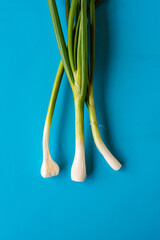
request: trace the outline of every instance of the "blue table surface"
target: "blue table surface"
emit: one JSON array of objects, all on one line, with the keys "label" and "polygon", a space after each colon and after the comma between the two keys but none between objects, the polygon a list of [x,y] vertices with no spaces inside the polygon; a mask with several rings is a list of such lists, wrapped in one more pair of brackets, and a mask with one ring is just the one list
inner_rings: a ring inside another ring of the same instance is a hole
[{"label": "blue table surface", "polygon": [[[94,88],[96,110],[103,140],[114,155],[123,163],[123,167],[119,172],[115,172],[111,169],[95,147],[92,137],[87,109],[85,106],[85,142],[87,171],[88,177],[84,183],[77,183],[70,180],[70,172],[75,150],[74,113],[74,105],[72,93],[66,77],[64,75],[58,98],[50,132],[50,149],[52,157],[60,166],[61,170],[59,176],[48,179],[43,179],[40,174],[42,159],[42,138],[44,123],[55,75],[60,61],[60,57],[50,17],[47,1],[27,1],[13,0],[4,1],[0,0],[0,107],[1,111],[0,124],[1,128],[0,141],[0,240],[52,239],[59,240],[63,239],[78,240],[82,239],[101,240],[107,239],[112,240],[160,240],[160,32],[159,28],[160,18],[160,0],[136,0],[132,1],[124,0],[113,0],[107,1],[96,10],[96,62]],[[65,38],[67,33],[66,26],[64,1],[57,2]]]}]

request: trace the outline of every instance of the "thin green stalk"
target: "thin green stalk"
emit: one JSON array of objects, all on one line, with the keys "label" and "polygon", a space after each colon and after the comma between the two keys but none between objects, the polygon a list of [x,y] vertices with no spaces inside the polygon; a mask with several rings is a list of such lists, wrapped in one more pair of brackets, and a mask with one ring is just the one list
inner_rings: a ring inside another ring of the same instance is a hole
[{"label": "thin green stalk", "polygon": [[98,127],[97,119],[96,114],[94,102],[93,89],[93,87],[91,83],[90,83],[88,87],[88,94],[89,98],[87,104],[86,102],[89,114],[91,127],[94,140],[94,141],[102,139],[101,138],[100,133]]},{"label": "thin green stalk", "polygon": [[74,61],[75,69],[77,69],[77,44],[79,36],[79,29],[81,16],[81,12],[80,11],[79,15],[76,27],[75,35],[74,42]]},{"label": "thin green stalk", "polygon": [[81,5],[80,0],[78,0],[76,11],[75,18],[75,24],[77,25],[78,20],[81,8]]},{"label": "thin green stalk", "polygon": [[49,126],[51,125],[52,118],[56,102],[57,97],[61,82],[64,71],[62,60],[59,65],[58,69],[54,83],[51,95],[49,104],[46,118],[46,123],[50,125]]},{"label": "thin green stalk", "polygon": [[75,126],[76,136],[76,140],[80,141],[78,140],[80,140],[84,142],[84,103],[80,103],[82,102],[76,99],[75,100]]},{"label": "thin green stalk", "polygon": [[65,0],[65,4],[66,16],[67,26],[68,24],[68,20],[70,8],[70,0]]},{"label": "thin green stalk", "polygon": [[58,92],[59,90],[60,85],[64,70],[63,65],[61,60],[58,70],[53,87],[48,109],[45,123],[44,127],[43,136],[43,160],[41,168],[41,173],[42,177],[46,178],[58,175],[59,171],[59,167],[57,163],[54,161],[53,160],[50,154],[49,147],[49,136],[51,123],[54,110]]},{"label": "thin green stalk", "polygon": [[93,88],[94,87],[90,84],[88,88],[89,96],[89,101],[87,102],[87,106],[88,108],[90,121],[92,132],[92,133],[94,140],[96,146],[99,151],[103,156],[110,166],[116,171],[120,169],[122,165],[119,162],[110,152],[105,145],[101,138],[101,137],[98,126],[97,121],[97,120],[94,103]]},{"label": "thin green stalk", "polygon": [[81,82],[81,100],[84,101],[86,96],[87,87],[88,79],[88,62],[87,45],[87,1],[85,0],[81,0],[81,49],[82,63]]},{"label": "thin green stalk", "polygon": [[73,48],[73,25],[74,19],[76,12],[77,4],[77,0],[72,0],[72,1],[69,14],[68,23],[68,53],[71,66],[71,68],[74,75],[75,69],[76,71],[74,63]]},{"label": "thin green stalk", "polygon": [[95,4],[94,0],[90,0],[90,83],[93,83],[94,74],[95,60]]},{"label": "thin green stalk", "polygon": [[57,42],[61,57],[65,71],[71,86],[73,89],[73,84],[74,80],[70,64],[68,56],[67,48],[65,42],[64,38],[60,21],[55,0],[48,0],[48,3],[51,16],[52,21],[55,34]]},{"label": "thin green stalk", "polygon": [[82,64],[81,53],[81,44],[82,46],[81,41],[81,25],[80,23],[79,32],[78,40],[77,53],[77,70],[80,74],[81,76],[82,72],[82,67],[81,62]]},{"label": "thin green stalk", "polygon": [[110,166],[115,170],[119,170],[121,167],[121,165],[113,155],[112,155],[103,142],[101,138],[97,122],[97,120],[94,102],[93,89],[94,68],[95,62],[95,7],[94,0],[90,0],[90,32],[91,36],[90,51],[90,79],[88,87],[88,94],[86,103],[88,108],[89,116],[91,125],[92,133],[94,140],[95,143],[98,149]]}]

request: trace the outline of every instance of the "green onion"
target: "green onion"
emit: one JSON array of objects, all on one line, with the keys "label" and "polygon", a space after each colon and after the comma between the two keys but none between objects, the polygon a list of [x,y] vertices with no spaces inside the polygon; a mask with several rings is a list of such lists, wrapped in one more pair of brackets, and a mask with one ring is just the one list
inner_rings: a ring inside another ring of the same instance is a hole
[{"label": "green onion", "polygon": [[110,166],[115,170],[119,170],[121,167],[121,165],[109,151],[103,142],[101,138],[97,122],[97,120],[94,102],[93,89],[94,68],[95,62],[95,5],[94,0],[90,0],[90,32],[91,36],[90,49],[90,79],[88,89],[87,105],[89,113],[90,120],[92,132],[94,140],[95,143],[98,149]]},{"label": "green onion", "polygon": [[71,170],[71,177],[73,181],[82,182],[85,180],[86,176],[85,150],[84,145],[84,103],[86,102],[89,114],[93,138],[98,149],[112,168],[115,170],[120,170],[121,165],[108,150],[101,138],[98,127],[93,94],[93,85],[95,62],[95,6],[97,6],[104,1],[102,0],[97,0],[95,3],[94,0],[90,0],[89,4],[90,24],[90,65],[89,80],[88,77],[88,55],[87,42],[88,38],[87,33],[87,0],[72,0],[71,5],[69,0],[65,0],[66,13],[66,17],[68,24],[68,49],[65,43],[64,38],[55,0],[48,0],[51,17],[59,51],[62,59],[58,69],[53,88],[50,100],[45,123],[43,135],[43,161],[41,169],[41,175],[44,177],[56,176],[59,172],[59,167],[52,159],[49,150],[49,135],[52,118],[58,93],[64,70],[65,71],[73,93],[75,109],[75,155]]},{"label": "green onion", "polygon": [[41,175],[45,178],[58,175],[59,171],[59,166],[52,160],[49,149],[49,135],[52,118],[56,102],[57,97],[63,74],[64,70],[63,65],[61,60],[55,80],[53,87],[51,96],[47,113],[44,129],[43,136],[43,161],[41,169]]}]

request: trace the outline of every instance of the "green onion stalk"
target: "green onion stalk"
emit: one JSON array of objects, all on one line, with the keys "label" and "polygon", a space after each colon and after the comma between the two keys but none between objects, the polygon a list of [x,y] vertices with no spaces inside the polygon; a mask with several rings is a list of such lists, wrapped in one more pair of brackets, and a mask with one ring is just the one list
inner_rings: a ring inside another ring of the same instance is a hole
[{"label": "green onion stalk", "polygon": [[[64,68],[73,93],[75,109],[75,122],[76,142],[76,146],[75,155],[73,163],[71,172],[71,176],[72,180],[80,182],[84,181],[86,174],[85,154],[84,147],[84,106],[87,89],[88,75],[88,67],[87,44],[87,4],[86,0],[81,0],[80,5],[80,20],[78,38],[77,59],[74,59],[73,43],[74,27],[74,20],[79,2],[78,0],[73,0],[70,7],[68,19],[68,48],[66,46],[59,17],[55,0],[48,0],[48,3],[52,21],[59,50]],[[49,127],[47,126],[47,134],[44,127],[43,144],[43,153],[47,153],[47,154],[43,154],[43,162],[42,166],[41,173],[43,173],[44,165],[46,169],[45,161],[44,160],[46,155],[48,157],[48,145],[49,131]],[[52,161],[54,164],[54,169],[57,174],[59,170],[57,166],[59,166]],[[45,125],[49,125],[50,121],[46,119],[47,123]],[[48,161],[49,165],[50,163],[51,157]],[[51,115],[54,113],[51,113],[49,119],[51,119]],[[74,63],[77,62],[77,64]]]},{"label": "green onion stalk", "polygon": [[89,116],[91,125],[92,133],[94,140],[95,143],[99,151],[103,156],[108,163],[114,170],[118,170],[121,168],[121,164],[119,162],[110,152],[105,145],[101,138],[98,126],[95,108],[94,102],[93,87],[94,72],[95,62],[95,4],[94,0],[90,0],[90,77],[88,87],[88,94],[86,103],[88,108]]},{"label": "green onion stalk", "polygon": [[[71,4],[70,12],[68,22],[68,50],[72,68],[74,73],[76,90],[73,93],[74,97],[75,111],[75,132],[76,138],[75,140],[76,144],[75,155],[73,163],[71,170],[71,176],[72,180],[80,182],[84,181],[86,177],[85,151],[84,148],[84,106],[87,89],[88,77],[88,70],[87,37],[87,0],[81,0],[81,6],[79,16],[80,22],[80,26],[78,23],[77,28],[79,28],[77,52],[77,62],[72,51],[77,45],[73,46],[72,41],[69,41],[72,35],[70,34],[73,28],[72,23],[73,25],[73,16],[75,16],[78,2],[77,0],[73,0]],[[72,6],[77,6],[73,9]],[[71,43],[69,46],[69,42]],[[76,53],[75,56],[76,58]]]},{"label": "green onion stalk", "polygon": [[45,178],[54,176],[58,175],[59,171],[59,167],[57,163],[52,160],[49,149],[49,136],[51,123],[54,110],[58,93],[62,78],[64,70],[63,65],[61,60],[54,83],[52,91],[48,109],[44,127],[43,136],[43,161],[41,169],[41,175]]},{"label": "green onion stalk", "polygon": [[94,141],[98,149],[112,168],[116,170],[120,169],[121,165],[108,150],[101,138],[98,127],[95,109],[93,91],[94,66],[95,64],[95,3],[97,7],[103,0],[97,0],[96,3],[92,0],[90,0],[89,15],[90,13],[90,71],[88,77],[88,60],[87,37],[87,0],[72,0],[71,5],[69,0],[65,0],[66,14],[68,29],[68,45],[65,44],[64,38],[58,13],[55,0],[48,0],[48,3],[52,21],[59,50],[61,56],[61,60],[55,80],[51,96],[46,119],[44,128],[43,139],[43,161],[41,171],[42,176],[45,177],[56,176],[59,172],[59,167],[52,159],[49,152],[49,135],[51,122],[58,93],[64,70],[65,71],[73,93],[75,110],[75,155],[71,171],[71,177],[73,181],[81,182],[85,180],[86,176],[85,151],[84,146],[84,104],[86,103],[88,109]]}]

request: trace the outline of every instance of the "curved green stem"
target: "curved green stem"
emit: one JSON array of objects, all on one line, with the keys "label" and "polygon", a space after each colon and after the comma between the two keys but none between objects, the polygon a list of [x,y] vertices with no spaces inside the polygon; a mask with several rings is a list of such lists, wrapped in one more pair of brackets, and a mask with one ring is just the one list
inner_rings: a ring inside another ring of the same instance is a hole
[{"label": "curved green stem", "polygon": [[68,20],[70,8],[70,0],[65,0],[65,4],[66,16],[67,26],[68,24]]},{"label": "curved green stem", "polygon": [[61,60],[57,73],[53,87],[48,109],[45,123],[44,127],[43,136],[43,162],[41,168],[41,175],[45,178],[46,178],[58,175],[59,171],[59,166],[53,160],[50,154],[49,147],[49,136],[51,123],[54,110],[58,92],[59,90],[60,85],[64,70],[63,65]]},{"label": "curved green stem", "polygon": [[82,72],[82,68],[81,63],[82,63],[81,54],[81,25],[80,23],[79,32],[78,40],[77,55],[77,70],[79,73],[81,77]]},{"label": "curved green stem", "polygon": [[81,5],[80,1],[82,0],[78,0],[76,11],[75,18],[75,24],[77,25],[78,20],[80,11],[81,9]]},{"label": "curved green stem", "polygon": [[119,170],[121,167],[122,166],[116,158],[112,155],[103,142],[101,138],[98,126],[96,114],[94,102],[93,89],[93,85],[91,84],[90,83],[88,88],[89,96],[89,101],[87,102],[87,106],[88,108],[90,121],[92,132],[93,138],[96,145],[99,151],[103,156],[110,166],[115,170]]},{"label": "curved green stem", "polygon": [[75,35],[74,42],[74,61],[75,69],[77,69],[77,44],[79,36],[79,30],[81,15],[81,14],[80,12],[78,19],[76,27]]},{"label": "curved green stem", "polygon": [[90,82],[92,83],[94,78],[94,74],[95,60],[95,4],[94,0],[90,0]]},{"label": "curved green stem", "polygon": [[82,62],[81,81],[81,100],[84,101],[85,99],[87,89],[88,79],[88,61],[87,44],[87,1],[85,0],[81,0],[81,56]]},{"label": "curved green stem", "polygon": [[51,16],[52,21],[55,34],[59,50],[62,60],[65,71],[71,86],[72,88],[74,80],[70,64],[68,56],[67,48],[65,42],[63,34],[59,17],[55,0],[48,0],[48,3]]},{"label": "curved green stem", "polygon": [[72,0],[72,1],[69,14],[68,23],[68,53],[71,66],[71,68],[74,75],[75,69],[74,61],[73,50],[73,23],[76,12],[77,4],[77,0]]},{"label": "curved green stem", "polygon": [[64,71],[62,60],[59,65],[59,66],[55,79],[51,95],[49,104],[47,112],[46,121],[47,124],[51,125],[52,118],[56,102],[57,97],[61,82]]}]

